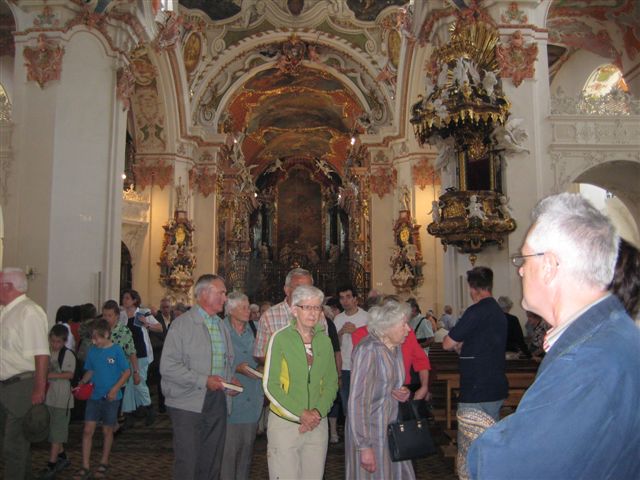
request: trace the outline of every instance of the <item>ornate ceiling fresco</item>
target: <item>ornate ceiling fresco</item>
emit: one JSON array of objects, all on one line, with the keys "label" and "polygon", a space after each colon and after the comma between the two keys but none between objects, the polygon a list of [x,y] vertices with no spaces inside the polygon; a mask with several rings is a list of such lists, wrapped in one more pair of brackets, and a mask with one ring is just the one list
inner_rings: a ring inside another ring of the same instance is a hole
[{"label": "ornate ceiling fresco", "polygon": [[256,174],[261,172],[277,159],[302,158],[310,159],[323,158],[341,172],[347,152],[351,133],[358,117],[363,110],[358,101],[340,82],[321,71],[305,68],[294,77],[273,68],[261,72],[245,84],[229,105],[228,111],[232,118],[234,131],[246,130],[246,137],[243,144],[243,152],[248,164],[259,164]]},{"label": "ornate ceiling fresco", "polygon": [[[613,62],[624,70],[630,66],[625,63],[635,60],[640,52],[640,1],[634,0],[556,0],[549,9],[547,25],[549,32],[549,42],[567,47],[572,51],[583,49],[607,58],[611,58]],[[612,23],[616,28],[611,28]]]},{"label": "ornate ceiling fresco", "polygon": [[[343,172],[353,133],[377,133],[384,129],[393,131],[398,128],[395,117],[396,87],[402,39],[397,18],[402,9],[398,0],[357,2],[350,11],[346,1],[328,2],[321,0],[276,0],[269,2],[242,2],[241,10],[222,20],[211,21],[211,15],[222,17],[220,11],[199,10],[200,1],[180,1],[181,13],[186,23],[197,26],[184,40],[183,58],[192,57],[187,68],[191,99],[192,122],[209,136],[243,132],[241,149],[247,165],[256,165],[251,174],[256,176],[273,166],[276,161],[291,165],[301,160],[324,160],[337,172]],[[196,52],[203,50],[205,55],[188,56],[189,48]]]}]

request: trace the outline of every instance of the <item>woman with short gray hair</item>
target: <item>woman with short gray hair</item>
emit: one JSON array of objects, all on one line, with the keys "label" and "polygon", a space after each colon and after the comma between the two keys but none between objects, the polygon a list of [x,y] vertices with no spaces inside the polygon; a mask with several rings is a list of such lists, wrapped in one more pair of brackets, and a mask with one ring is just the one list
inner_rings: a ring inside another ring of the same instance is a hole
[{"label": "woman with short gray hair", "polygon": [[228,327],[235,355],[232,369],[243,377],[239,377],[244,391],[232,398],[231,412],[227,418],[225,443],[221,475],[221,479],[248,480],[256,434],[264,398],[261,379],[255,373],[258,365],[252,355],[255,338],[255,327],[250,326],[250,311],[248,297],[243,293],[234,290],[227,297],[225,308],[227,316],[225,320]]},{"label": "woman with short gray hair", "polygon": [[389,300],[381,306],[374,306],[369,310],[370,318],[368,325],[369,334],[355,348],[352,359],[351,392],[349,399],[346,431],[346,479],[414,479],[415,475],[411,461],[391,462],[386,432],[388,424],[396,420],[398,412],[398,402],[408,401],[410,392],[403,384],[405,375],[401,346],[410,330],[408,322],[412,311],[407,303],[394,300]]},{"label": "woman with short gray hair", "polygon": [[319,323],[322,314],[324,294],[314,286],[302,285],[293,290],[291,308],[293,315],[289,325],[276,331],[269,340],[263,382],[264,391],[271,403],[268,424],[268,465],[270,478],[323,479],[328,443],[328,429],[326,417],[333,404],[338,388],[338,380],[332,343]]}]

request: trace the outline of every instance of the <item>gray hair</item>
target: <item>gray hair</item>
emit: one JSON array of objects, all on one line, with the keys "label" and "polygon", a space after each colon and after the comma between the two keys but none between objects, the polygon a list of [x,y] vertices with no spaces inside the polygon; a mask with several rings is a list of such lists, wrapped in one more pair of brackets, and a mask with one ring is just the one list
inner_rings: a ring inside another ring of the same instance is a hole
[{"label": "gray hair", "polygon": [[379,337],[384,336],[389,329],[401,322],[406,321],[410,318],[411,312],[411,308],[409,304],[405,302],[401,302],[394,300],[390,300],[382,305],[373,306],[369,311],[370,318],[368,324],[368,328],[369,332],[374,334]]},{"label": "gray hair", "polygon": [[28,288],[28,283],[25,272],[22,269],[13,267],[7,267],[1,270],[3,275],[5,283],[11,283],[14,289],[21,293],[26,293]]},{"label": "gray hair", "polygon": [[259,312],[260,308],[258,304],[253,303],[249,305],[249,307],[250,311],[255,312]]},{"label": "gray hair", "polygon": [[199,298],[200,294],[210,286],[212,282],[216,280],[220,280],[224,282],[224,278],[220,276],[213,274],[205,274],[200,276],[197,281],[194,287],[194,296],[196,299]]},{"label": "gray hair", "polygon": [[526,244],[536,253],[551,251],[559,257],[563,270],[567,271],[577,284],[585,284],[606,290],[613,277],[617,255],[619,238],[610,220],[581,195],[577,194],[562,193],[544,198],[537,204],[532,213],[533,224],[526,238]]},{"label": "gray hair", "polygon": [[502,296],[498,297],[497,302],[501,309],[506,312],[509,312],[513,306],[513,301],[507,296]]},{"label": "gray hair", "polygon": [[228,313],[238,307],[241,303],[246,302],[248,303],[248,297],[244,293],[237,291],[233,291],[227,295],[226,307],[227,313]]},{"label": "gray hair", "polygon": [[296,276],[307,276],[311,278],[311,282],[313,285],[313,277],[309,271],[305,269],[301,268],[295,268],[288,272],[288,273],[285,280],[285,285],[286,287],[290,286],[292,278]]},{"label": "gray hair", "polygon": [[305,300],[312,299],[319,299],[321,304],[324,300],[324,294],[321,290],[316,287],[309,285],[303,285],[296,287],[292,294],[292,305],[297,305],[301,302]]}]

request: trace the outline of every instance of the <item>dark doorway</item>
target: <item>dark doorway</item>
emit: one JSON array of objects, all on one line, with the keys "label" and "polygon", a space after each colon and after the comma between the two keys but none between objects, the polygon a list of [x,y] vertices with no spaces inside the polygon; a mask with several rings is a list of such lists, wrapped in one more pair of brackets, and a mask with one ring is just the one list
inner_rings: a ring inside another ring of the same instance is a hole
[{"label": "dark doorway", "polygon": [[121,242],[121,257],[120,280],[120,292],[132,288],[132,261],[130,252],[124,242]]}]

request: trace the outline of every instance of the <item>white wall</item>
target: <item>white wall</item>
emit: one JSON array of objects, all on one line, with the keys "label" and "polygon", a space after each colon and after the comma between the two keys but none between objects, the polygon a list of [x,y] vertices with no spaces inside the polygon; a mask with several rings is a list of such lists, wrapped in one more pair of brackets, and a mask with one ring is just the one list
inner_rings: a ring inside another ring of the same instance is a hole
[{"label": "white wall", "polygon": [[[114,61],[106,55],[104,47],[94,34],[78,31],[65,44],[61,80],[48,82],[42,89],[34,82],[26,82],[26,72],[22,63],[15,66],[15,160],[12,166],[10,198],[6,207],[7,233],[5,264],[33,268],[36,274],[30,285],[29,294],[46,309],[51,319],[59,305],[90,302],[98,304],[108,296],[117,296],[120,250],[121,173],[124,168],[124,115],[121,104],[115,99],[115,76]],[[17,48],[16,56],[22,59],[22,52]]]}]

